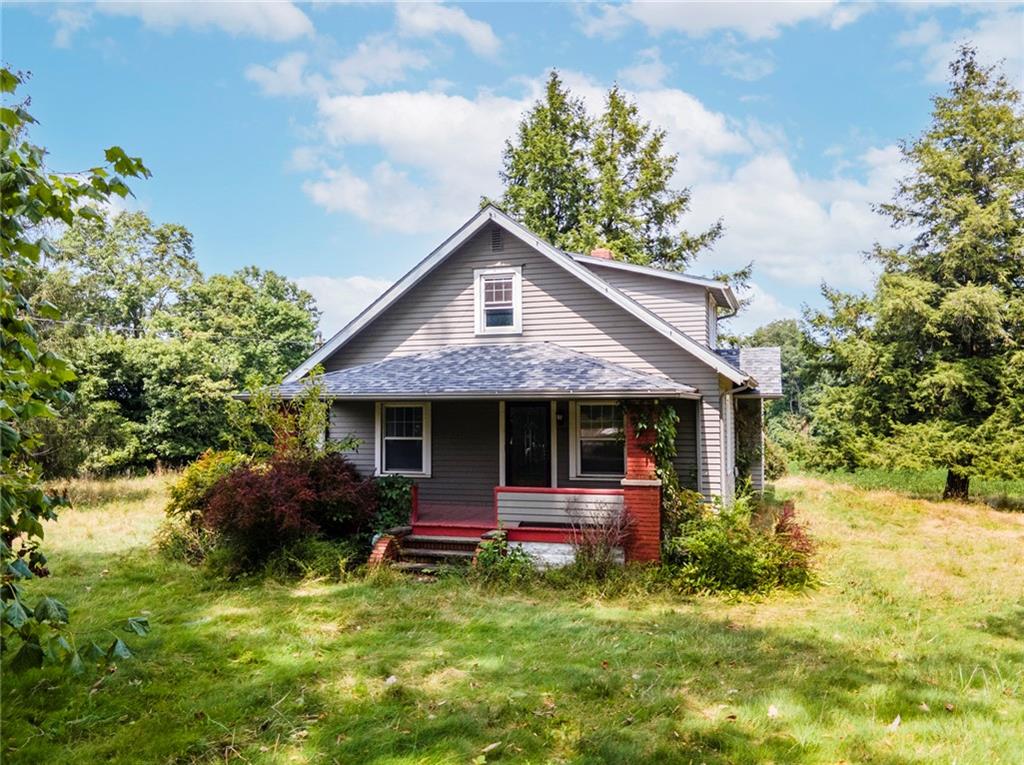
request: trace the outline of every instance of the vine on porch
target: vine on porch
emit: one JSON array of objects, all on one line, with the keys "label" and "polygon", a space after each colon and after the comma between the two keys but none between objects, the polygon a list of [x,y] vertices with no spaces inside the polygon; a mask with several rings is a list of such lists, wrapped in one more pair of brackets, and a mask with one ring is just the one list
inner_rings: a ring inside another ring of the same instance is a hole
[{"label": "vine on porch", "polygon": [[696,517],[699,513],[703,497],[697,492],[682,488],[673,461],[677,454],[676,438],[679,416],[673,403],[656,400],[628,401],[624,403],[624,410],[631,419],[635,430],[638,434],[653,430],[655,438],[643,447],[654,457],[656,475],[662,481],[661,493],[662,539],[669,539],[676,536],[683,524]]}]

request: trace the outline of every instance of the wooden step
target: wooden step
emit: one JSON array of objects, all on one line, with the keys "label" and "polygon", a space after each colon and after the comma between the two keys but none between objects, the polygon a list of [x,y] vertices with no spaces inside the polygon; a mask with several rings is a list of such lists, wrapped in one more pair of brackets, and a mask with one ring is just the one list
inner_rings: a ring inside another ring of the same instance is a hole
[{"label": "wooden step", "polygon": [[476,547],[480,540],[479,537],[445,536],[439,535],[421,535],[411,534],[402,538],[403,545],[407,545],[418,546],[422,543],[431,544],[450,544]]},{"label": "wooden step", "polygon": [[441,559],[451,558],[470,559],[474,556],[475,550],[456,550],[421,548],[413,548],[403,547],[401,550],[401,560],[416,558]]}]

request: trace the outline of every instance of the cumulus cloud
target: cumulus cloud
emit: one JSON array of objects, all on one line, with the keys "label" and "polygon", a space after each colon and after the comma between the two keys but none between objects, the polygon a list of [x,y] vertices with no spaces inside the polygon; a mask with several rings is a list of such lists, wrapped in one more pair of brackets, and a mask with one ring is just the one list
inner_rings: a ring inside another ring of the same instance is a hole
[{"label": "cumulus cloud", "polygon": [[325,338],[329,338],[343,327],[371,303],[392,284],[389,280],[373,278],[359,275],[347,277],[338,277],[314,275],[299,277],[294,280],[299,287],[311,293],[322,313],[319,328]]},{"label": "cumulus cloud", "polygon": [[624,4],[606,4],[595,6],[586,6],[580,11],[581,27],[587,36],[616,36],[634,24],[642,24],[650,35],[658,35],[668,32],[682,33],[692,37],[702,37],[718,31],[734,31],[750,39],[777,38],[782,28],[810,20],[816,20],[837,28],[853,21],[860,15],[847,4],[840,5],[836,0],[823,0],[819,2],[704,2],[670,3],[632,2]]},{"label": "cumulus cloud", "polygon": [[203,2],[132,2],[121,0],[117,2],[99,2],[95,10],[106,14],[139,18],[145,26],[163,30],[170,30],[182,27],[197,29],[217,28],[230,34],[279,41],[286,41],[313,35],[314,29],[312,22],[294,3],[285,1],[244,3],[211,1]]},{"label": "cumulus cloud", "polygon": [[619,80],[628,85],[638,88],[656,88],[661,86],[670,72],[669,68],[661,59],[659,48],[655,47],[640,51],[634,64],[620,70],[617,74]]},{"label": "cumulus cloud", "polygon": [[91,23],[92,14],[89,9],[76,6],[67,5],[58,7],[51,15],[50,20],[57,26],[54,34],[53,43],[57,48],[70,48],[74,35],[80,30],[88,27]]},{"label": "cumulus cloud", "polygon": [[1020,87],[1024,87],[1024,13],[1019,7],[993,6],[987,7],[973,15],[973,24],[948,32],[934,19],[928,19],[905,31],[897,37],[897,43],[905,47],[918,48],[928,81],[938,83],[947,82],[949,75],[948,64],[955,58],[957,47],[963,43],[970,43],[977,47],[979,60],[987,64],[994,64],[1002,60],[1004,70],[1008,78]]},{"label": "cumulus cloud", "polygon": [[871,149],[859,157],[855,167],[861,177],[850,175],[821,179],[797,173],[786,156],[777,152],[757,156],[743,163],[725,180],[694,184],[691,220],[695,228],[724,217],[727,230],[712,252],[701,258],[708,265],[725,271],[754,260],[755,272],[786,284],[807,287],[825,281],[846,288],[864,288],[870,284],[874,272],[861,256],[875,241],[890,245],[905,240],[906,233],[892,231],[887,220],[872,210],[872,204],[889,199],[897,179],[904,173],[897,146]]},{"label": "cumulus cloud", "polygon": [[798,309],[783,303],[774,295],[767,291],[756,282],[752,282],[739,296],[743,299],[750,301],[743,311],[734,318],[727,319],[723,330],[735,334],[746,334],[770,322],[785,319],[799,318],[801,313]]},{"label": "cumulus cloud", "polygon": [[271,96],[291,96],[302,95],[310,91],[311,87],[305,76],[305,70],[308,60],[307,54],[300,52],[294,52],[283,57],[270,66],[254,65],[249,66],[245,72],[246,78],[260,86],[264,94]]},{"label": "cumulus cloud", "polygon": [[423,52],[402,47],[395,41],[383,36],[374,36],[360,43],[350,55],[332,64],[330,70],[335,83],[345,92],[362,93],[369,85],[389,85],[404,80],[408,70],[424,69],[431,61]]},{"label": "cumulus cloud", "polygon": [[471,18],[460,8],[445,6],[435,2],[400,3],[395,7],[397,27],[400,34],[412,37],[431,37],[441,34],[448,34],[461,38],[476,54],[484,56],[495,56],[500,49],[500,41],[489,24]]},{"label": "cumulus cloud", "polygon": [[745,46],[738,44],[734,36],[729,33],[723,40],[707,45],[702,54],[702,62],[707,65],[718,67],[729,76],[744,81],[754,81],[769,75],[775,70],[774,58],[768,53],[757,54]]}]

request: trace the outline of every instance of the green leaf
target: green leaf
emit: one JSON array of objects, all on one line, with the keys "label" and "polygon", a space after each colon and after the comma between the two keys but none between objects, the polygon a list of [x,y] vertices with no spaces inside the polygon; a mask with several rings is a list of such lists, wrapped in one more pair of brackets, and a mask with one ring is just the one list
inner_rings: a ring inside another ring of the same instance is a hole
[{"label": "green leaf", "polygon": [[130,617],[124,630],[133,632],[138,635],[143,636],[149,633],[150,629],[148,618],[139,616],[137,617]]},{"label": "green leaf", "polygon": [[19,432],[6,422],[0,422],[0,450],[6,454],[11,452],[17,446],[21,439]]},{"label": "green leaf", "polygon": [[69,613],[67,609],[61,602],[49,597],[43,597],[37,605],[35,609],[35,619],[40,622],[61,623],[67,623],[69,620]]},{"label": "green leaf", "polygon": [[25,623],[29,621],[30,615],[18,600],[14,600],[9,605],[4,608],[3,619],[9,625],[16,630],[20,629]]},{"label": "green leaf", "polygon": [[34,577],[23,559],[19,558],[8,564],[8,571],[17,579],[30,579]]},{"label": "green leaf", "polygon": [[0,93],[14,93],[20,80],[16,75],[6,68],[0,68]]},{"label": "green leaf", "polygon": [[120,638],[116,638],[106,652],[106,657],[108,660],[121,659],[126,660],[132,658],[132,654],[125,643]]},{"label": "green leaf", "polygon": [[85,665],[81,657],[78,652],[72,652],[67,658],[66,668],[72,675],[81,675],[85,670]]},{"label": "green leaf", "polygon": [[26,641],[22,645],[11,661],[10,666],[11,670],[20,672],[35,668],[41,667],[44,659],[44,652],[38,643]]},{"label": "green leaf", "polygon": [[104,660],[106,657],[106,653],[98,644],[91,640],[84,652],[84,655],[87,660],[94,662],[98,662]]}]

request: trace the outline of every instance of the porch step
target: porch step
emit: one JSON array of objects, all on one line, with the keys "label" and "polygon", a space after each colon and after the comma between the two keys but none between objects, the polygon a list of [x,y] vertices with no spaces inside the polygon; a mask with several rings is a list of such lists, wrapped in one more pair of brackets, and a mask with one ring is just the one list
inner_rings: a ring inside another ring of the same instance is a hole
[{"label": "porch step", "polygon": [[403,543],[411,543],[418,545],[421,543],[425,545],[436,544],[442,544],[465,545],[475,547],[480,542],[480,537],[455,536],[431,535],[420,535],[412,534],[403,537]]},{"label": "porch step", "polygon": [[394,569],[403,573],[427,575],[434,576],[443,572],[459,569],[464,567],[443,564],[414,562],[400,562],[393,565]]},{"label": "porch step", "polygon": [[438,549],[422,548],[416,548],[402,547],[400,559],[404,561],[415,559],[430,559],[434,560],[457,559],[471,560],[474,554],[475,548],[471,550]]}]

